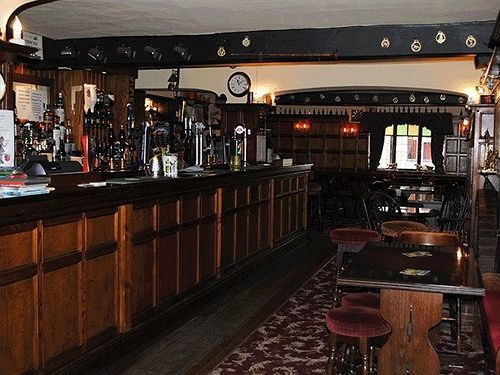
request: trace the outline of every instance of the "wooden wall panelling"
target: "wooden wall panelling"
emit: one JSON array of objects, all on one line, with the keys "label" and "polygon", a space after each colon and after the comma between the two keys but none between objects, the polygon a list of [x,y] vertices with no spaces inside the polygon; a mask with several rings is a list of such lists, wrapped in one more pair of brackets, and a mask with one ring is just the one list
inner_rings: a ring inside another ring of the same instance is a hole
[{"label": "wooden wall panelling", "polygon": [[113,125],[115,130],[115,134],[118,134],[121,125],[124,125],[126,130],[127,110],[127,105],[131,100],[130,94],[135,83],[134,77],[122,74],[107,74],[105,86],[107,90],[113,93],[115,98],[115,103],[113,109],[114,120]]},{"label": "wooden wall panelling", "polygon": [[217,262],[216,264],[217,256],[217,222],[215,216],[209,220],[202,222],[200,227],[199,264],[199,278],[200,282],[211,278],[216,274],[217,268]]},{"label": "wooden wall panelling", "polygon": [[93,347],[115,335],[118,329],[118,257],[117,253],[118,247],[118,236],[119,226],[117,209],[111,209],[106,212],[87,214],[85,218],[85,255],[84,259],[85,269],[85,332],[84,336],[87,348]]},{"label": "wooden wall panelling", "polygon": [[250,192],[250,185],[243,185],[238,188],[236,193],[237,199],[236,228],[235,226],[236,239],[235,260],[237,262],[247,257],[248,256],[249,216],[249,208],[248,208]]},{"label": "wooden wall panelling", "polygon": [[1,228],[0,233],[0,346],[0,372],[10,374],[30,372],[38,367],[39,357],[38,322],[38,268],[36,264],[38,260],[38,239],[36,222]]}]

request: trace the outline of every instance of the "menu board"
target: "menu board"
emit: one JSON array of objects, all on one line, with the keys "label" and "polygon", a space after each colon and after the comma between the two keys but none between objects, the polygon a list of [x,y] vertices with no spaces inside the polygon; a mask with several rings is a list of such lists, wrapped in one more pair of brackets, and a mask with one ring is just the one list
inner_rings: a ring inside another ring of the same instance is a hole
[{"label": "menu board", "polygon": [[13,111],[7,110],[0,110],[0,168],[5,167],[14,167],[15,157],[14,158],[15,146],[15,136],[14,115]]},{"label": "menu board", "polygon": [[45,86],[41,86],[14,82],[14,90],[16,94],[16,103],[17,117],[21,119],[26,119],[30,121],[43,121],[44,103],[47,103],[49,88]]}]

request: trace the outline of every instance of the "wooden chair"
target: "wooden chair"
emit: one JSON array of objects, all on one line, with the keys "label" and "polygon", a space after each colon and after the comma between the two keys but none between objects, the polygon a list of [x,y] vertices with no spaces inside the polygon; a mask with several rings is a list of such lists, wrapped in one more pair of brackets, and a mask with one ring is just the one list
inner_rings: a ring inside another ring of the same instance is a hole
[{"label": "wooden chair", "polygon": [[369,220],[369,227],[374,230],[379,231],[382,223],[387,221],[398,220],[402,218],[400,206],[398,202],[391,196],[383,192],[377,191],[371,193],[365,198]]},{"label": "wooden chair", "polygon": [[[455,248],[460,245],[460,243],[458,235],[454,233],[448,233],[424,231],[406,231],[401,233],[396,242],[426,246],[451,247]],[[449,299],[449,317],[441,319],[444,321],[455,324],[455,329],[456,349],[459,354],[461,351],[461,329],[462,325],[461,308],[461,300],[459,296],[454,296]]]},{"label": "wooden chair", "polygon": [[400,243],[405,243],[418,245],[429,246],[452,247],[457,247],[460,243],[458,235],[454,233],[433,232],[429,231],[403,231],[396,240]]},{"label": "wooden chair", "polygon": [[464,188],[456,187],[445,194],[437,222],[440,232],[453,232],[459,234],[460,237],[463,237],[464,226],[470,211],[470,199]]}]

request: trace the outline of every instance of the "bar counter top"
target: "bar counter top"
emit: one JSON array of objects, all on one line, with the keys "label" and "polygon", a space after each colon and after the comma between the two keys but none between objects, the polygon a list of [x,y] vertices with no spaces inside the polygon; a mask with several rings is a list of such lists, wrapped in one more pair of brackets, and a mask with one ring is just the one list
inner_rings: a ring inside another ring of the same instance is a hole
[{"label": "bar counter top", "polygon": [[[173,195],[181,193],[188,193],[200,190],[221,187],[250,180],[310,171],[312,165],[305,164],[285,167],[273,166],[251,166],[237,171],[213,169],[209,169],[198,172],[180,172],[179,177],[173,178],[166,177],[156,178],[145,176],[109,178],[113,173],[101,176],[105,180],[95,182],[106,182],[106,186],[91,186],[81,187],[76,185],[59,187],[47,194],[0,198],[0,225],[23,222],[63,215],[73,214],[82,210],[91,210],[104,208],[113,205],[149,200],[157,196]],[[65,177],[57,176],[59,181]]]}]

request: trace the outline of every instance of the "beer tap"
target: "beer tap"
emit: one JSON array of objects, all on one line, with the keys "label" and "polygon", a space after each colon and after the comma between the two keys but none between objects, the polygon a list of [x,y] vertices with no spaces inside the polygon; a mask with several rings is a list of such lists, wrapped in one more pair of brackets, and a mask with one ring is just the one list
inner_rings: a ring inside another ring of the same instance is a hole
[{"label": "beer tap", "polygon": [[201,122],[196,122],[195,125],[195,165],[201,167],[203,163],[203,132],[205,128],[205,125]]}]

